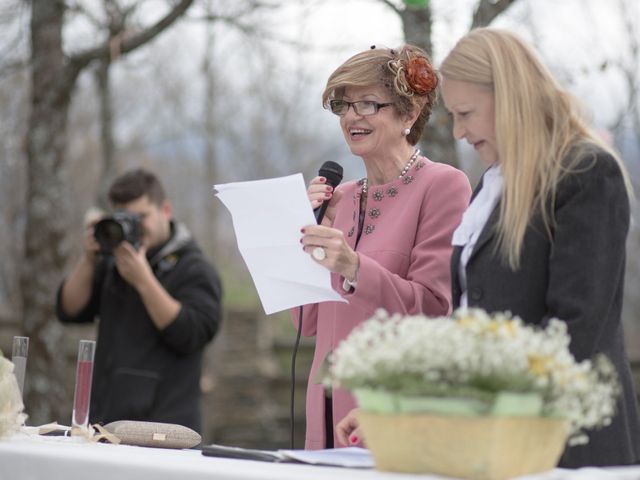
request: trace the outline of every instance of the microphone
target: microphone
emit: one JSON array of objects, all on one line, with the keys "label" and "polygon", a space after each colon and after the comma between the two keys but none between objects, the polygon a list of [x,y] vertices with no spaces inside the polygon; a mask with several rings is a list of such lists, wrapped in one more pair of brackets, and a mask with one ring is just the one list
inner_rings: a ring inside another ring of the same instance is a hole
[{"label": "microphone", "polygon": [[[343,177],[343,168],[335,162],[331,161],[326,161],[319,170],[318,175],[326,178],[326,184],[331,186],[335,189],[340,183]],[[314,210],[315,216],[318,224],[321,223],[329,203],[329,200],[325,200],[321,205]]]}]

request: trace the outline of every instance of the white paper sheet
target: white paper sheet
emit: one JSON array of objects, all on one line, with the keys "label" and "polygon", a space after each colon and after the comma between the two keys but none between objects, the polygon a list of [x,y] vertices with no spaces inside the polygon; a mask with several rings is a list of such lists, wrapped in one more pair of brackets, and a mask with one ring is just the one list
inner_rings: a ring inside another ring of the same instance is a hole
[{"label": "white paper sheet", "polygon": [[312,259],[304,252],[300,243],[301,227],[316,223],[306,192],[304,181],[301,174],[271,179],[215,185],[216,195],[231,213],[238,246],[252,277],[266,315],[301,305],[326,301],[347,301],[331,288],[330,272]]},{"label": "white paper sheet", "polygon": [[318,465],[324,465],[354,468],[374,468],[374,461],[369,450],[357,447],[347,447],[345,448],[339,448],[319,450],[278,450],[283,456],[303,463]]},{"label": "white paper sheet", "polygon": [[290,450],[284,449],[272,450],[247,449],[238,447],[212,444],[202,446],[202,455],[213,457],[231,458],[247,460],[254,460],[279,463],[286,463],[297,462],[315,465],[322,465],[355,468],[373,468],[374,464],[373,458],[367,449],[356,447],[336,448],[320,450]]}]

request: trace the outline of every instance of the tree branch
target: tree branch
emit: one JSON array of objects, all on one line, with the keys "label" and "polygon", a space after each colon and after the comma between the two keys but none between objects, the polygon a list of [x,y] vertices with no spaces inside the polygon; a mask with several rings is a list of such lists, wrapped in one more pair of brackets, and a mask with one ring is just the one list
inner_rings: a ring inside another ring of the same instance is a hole
[{"label": "tree branch", "polygon": [[102,22],[95,15],[82,5],[76,2],[71,3],[67,3],[67,7],[66,11],[70,13],[81,15],[87,19],[94,27],[99,28],[102,26]]},{"label": "tree branch", "polygon": [[493,20],[499,15],[513,4],[517,0],[481,0],[478,5],[474,13],[472,21],[471,29],[490,25]]},{"label": "tree branch", "polygon": [[[161,33],[185,13],[188,8],[192,5],[194,0],[180,0],[178,4],[161,19],[155,24],[138,34],[124,40],[120,47],[120,53],[126,54],[147,43]],[[101,46],[70,56],[70,62],[81,68],[96,59],[110,57],[111,51],[109,41]]]},{"label": "tree branch", "polygon": [[387,0],[379,0],[379,1],[387,6],[392,9],[395,13],[400,14],[401,14],[401,12],[391,1]]}]

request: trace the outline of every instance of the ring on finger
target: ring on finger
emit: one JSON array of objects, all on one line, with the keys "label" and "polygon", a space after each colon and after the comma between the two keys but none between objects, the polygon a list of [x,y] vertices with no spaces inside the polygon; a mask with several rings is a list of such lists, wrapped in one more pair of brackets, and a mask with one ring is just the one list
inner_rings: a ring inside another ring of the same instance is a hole
[{"label": "ring on finger", "polygon": [[326,252],[324,248],[320,247],[315,247],[312,251],[312,255],[315,260],[321,261],[325,259],[326,257]]}]

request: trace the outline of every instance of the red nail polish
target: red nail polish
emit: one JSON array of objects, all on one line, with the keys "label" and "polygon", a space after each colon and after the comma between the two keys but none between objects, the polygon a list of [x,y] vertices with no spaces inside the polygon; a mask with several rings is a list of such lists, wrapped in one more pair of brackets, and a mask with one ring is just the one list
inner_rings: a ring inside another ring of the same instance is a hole
[{"label": "red nail polish", "polygon": [[355,444],[357,444],[359,440],[358,436],[354,435],[353,435],[349,437],[349,439],[350,443]]},{"label": "red nail polish", "polygon": [[331,193],[327,192],[326,194],[325,192],[325,197],[327,198],[331,197]]},{"label": "red nail polish", "polygon": [[300,232],[304,234],[305,232],[305,228],[301,228]]}]

